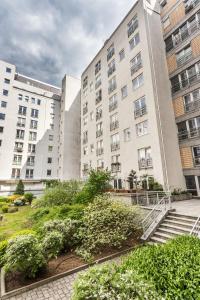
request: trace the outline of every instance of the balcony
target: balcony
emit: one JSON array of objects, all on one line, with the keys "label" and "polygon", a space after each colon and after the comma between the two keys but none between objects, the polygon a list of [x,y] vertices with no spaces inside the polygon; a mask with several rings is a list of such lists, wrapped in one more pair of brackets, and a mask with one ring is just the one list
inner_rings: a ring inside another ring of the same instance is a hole
[{"label": "balcony", "polygon": [[172,94],[174,94],[180,91],[186,89],[184,88],[188,88],[192,85],[199,82],[200,77],[200,73],[195,73],[194,75],[186,79],[181,81],[182,82],[178,82],[172,86]]},{"label": "balcony", "polygon": [[22,162],[20,161],[13,161],[13,165],[21,165]]},{"label": "balcony", "polygon": [[199,167],[200,165],[200,156],[195,156],[194,159],[194,165],[195,167]]},{"label": "balcony", "polygon": [[114,173],[122,171],[121,170],[121,163],[117,162],[113,163],[111,165],[111,172]]},{"label": "balcony", "polygon": [[147,113],[147,108],[145,104],[144,106],[139,109],[136,109],[134,112],[135,119],[144,115]]},{"label": "balcony", "polygon": [[83,140],[83,144],[87,144],[88,142],[88,138],[84,138]]},{"label": "balcony", "polygon": [[84,176],[85,174],[85,176],[88,175],[89,171],[89,166],[88,165],[84,165],[82,172]]},{"label": "balcony", "polygon": [[107,57],[107,61],[108,61],[112,58],[115,53],[114,47],[108,54]]},{"label": "balcony", "polygon": [[153,167],[152,158],[143,158],[138,161],[139,169],[139,170],[144,169],[152,168]]},{"label": "balcony", "polygon": [[119,128],[119,121],[118,120],[113,122],[110,124],[110,131],[114,130],[118,128]]},{"label": "balcony", "polygon": [[138,20],[135,20],[135,21],[129,28],[127,32],[129,38],[131,36],[138,27]]},{"label": "balcony", "polygon": [[95,89],[99,88],[99,87],[101,84],[101,80],[100,80],[96,82],[95,85]]},{"label": "balcony", "polygon": [[110,112],[116,109],[118,104],[117,105],[117,101],[115,102],[113,102],[113,103],[109,105],[109,112]]},{"label": "balcony", "polygon": [[178,137],[179,141],[182,141],[195,138],[200,137],[200,128],[198,128],[188,131],[189,130],[184,130],[178,133]]},{"label": "balcony", "polygon": [[113,92],[117,87],[117,85],[118,84],[114,83],[108,87],[108,92],[109,94]]},{"label": "balcony", "polygon": [[200,2],[200,0],[186,0],[184,1],[185,3],[185,12],[186,14],[191,11],[191,10],[195,8],[195,6],[197,6]]},{"label": "balcony", "polygon": [[27,163],[27,166],[32,167],[36,164],[35,163],[34,161],[27,161],[26,165]]},{"label": "balcony", "polygon": [[139,62],[131,67],[131,75],[135,74],[141,67],[142,69],[142,61],[139,61]]},{"label": "balcony", "polygon": [[103,114],[102,111],[103,110],[99,111],[96,113],[96,121],[100,120],[101,119]]},{"label": "balcony", "polygon": [[100,103],[102,100],[102,96],[100,94],[96,99],[95,103],[96,101],[96,105]]},{"label": "balcony", "polygon": [[111,146],[111,150],[112,152],[120,149],[120,143],[118,142],[114,143],[112,143]]},{"label": "balcony", "polygon": [[192,50],[189,51],[189,52],[178,59],[177,60],[177,66],[179,67],[183,65],[188,61],[190,60],[191,57],[192,59]]},{"label": "balcony", "polygon": [[15,152],[22,153],[23,152],[23,148],[19,147],[15,147],[14,150]]},{"label": "balcony", "polygon": [[83,115],[87,114],[88,110],[88,107],[84,107],[83,110]]},{"label": "balcony", "polygon": [[193,101],[189,103],[185,104],[185,113],[192,112],[200,109],[200,97],[198,98],[197,98]]},{"label": "balcony", "polygon": [[115,65],[113,65],[113,66],[109,68],[108,73],[108,77],[109,77],[114,73],[116,69]]},{"label": "balcony", "polygon": [[25,123],[23,123],[17,122],[17,126],[20,127],[25,127]]},{"label": "balcony", "polygon": [[101,137],[103,135],[103,131],[104,130],[100,129],[96,131],[96,138]]},{"label": "balcony", "polygon": [[97,148],[96,153],[97,156],[103,155],[104,151],[105,150],[101,147],[102,148]]}]

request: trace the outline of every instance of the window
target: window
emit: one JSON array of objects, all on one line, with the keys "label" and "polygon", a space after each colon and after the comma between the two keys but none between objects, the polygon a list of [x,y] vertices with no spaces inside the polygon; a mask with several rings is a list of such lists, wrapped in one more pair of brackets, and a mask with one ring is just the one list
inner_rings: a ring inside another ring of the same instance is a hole
[{"label": "window", "polygon": [[83,90],[88,84],[88,76],[86,76],[83,80]]},{"label": "window", "polygon": [[195,90],[189,94],[185,95],[184,98],[184,102],[185,112],[196,111],[194,110],[198,109],[199,102],[200,98],[200,89],[197,89]]},{"label": "window", "polygon": [[108,77],[109,77],[114,73],[116,69],[115,64],[115,60],[112,60],[108,65]]},{"label": "window", "polygon": [[96,76],[95,83],[95,89],[97,89],[101,84],[101,74],[99,74]]},{"label": "window", "polygon": [[6,66],[6,71],[7,73],[11,73],[11,68],[7,67]]},{"label": "window", "polygon": [[98,159],[97,162],[97,169],[103,169],[104,167],[104,163],[103,159]]},{"label": "window", "polygon": [[47,171],[47,176],[51,176],[52,171],[49,169]]},{"label": "window", "polygon": [[5,120],[5,114],[1,113],[0,114],[0,120]]},{"label": "window", "polygon": [[54,124],[50,124],[50,129],[53,130],[54,130]]},{"label": "window", "polygon": [[35,132],[30,131],[29,134],[29,140],[32,141],[36,141],[37,139],[37,133]]},{"label": "window", "polygon": [[120,142],[119,133],[117,133],[111,136],[111,151],[114,151],[119,149],[120,147]]},{"label": "window", "polygon": [[112,44],[107,50],[107,61],[108,61],[112,58],[115,53],[114,46],[114,44]]},{"label": "window", "polygon": [[123,48],[119,53],[119,58],[121,62],[125,57],[125,51]]},{"label": "window", "polygon": [[53,135],[49,135],[49,141],[53,141]]},{"label": "window", "polygon": [[48,152],[52,152],[53,150],[53,146],[48,146]]},{"label": "window", "polygon": [[117,87],[116,81],[116,77],[114,76],[113,78],[109,80],[108,85],[108,92],[109,94],[113,92]]},{"label": "window", "polygon": [[28,102],[29,102],[29,96],[25,96],[25,101]]},{"label": "window", "polygon": [[137,15],[135,15],[128,24],[127,26],[128,28],[127,33],[129,38],[132,34],[133,34],[138,27],[138,24]]},{"label": "window", "polygon": [[88,110],[88,103],[86,102],[84,103],[83,104],[83,115],[87,114]]},{"label": "window", "polygon": [[118,114],[119,113],[116,113],[110,116],[110,129],[111,131],[117,129],[119,127]]},{"label": "window", "polygon": [[7,102],[3,101],[1,101],[1,106],[2,108],[6,108],[7,106]]},{"label": "window", "polygon": [[123,87],[122,86],[121,91],[122,99],[126,98],[128,94],[127,85]]},{"label": "window", "polygon": [[22,159],[22,155],[17,155],[15,154],[13,158],[13,164],[16,165],[21,165]]},{"label": "window", "polygon": [[103,106],[99,106],[96,110],[96,121],[97,121],[101,119],[103,114],[102,107]]},{"label": "window", "polygon": [[30,144],[29,142],[28,147],[28,152],[31,153],[35,153],[36,151],[36,145],[34,144]]},{"label": "window", "polygon": [[133,82],[133,90],[135,90],[141,86],[142,84],[143,86],[144,80],[143,73],[141,73],[141,74],[134,79],[133,78],[132,84]]},{"label": "window", "polygon": [[192,49],[190,45],[189,45],[182,50],[176,54],[177,65],[180,66],[187,62],[192,56]]},{"label": "window", "polygon": [[148,132],[148,122],[146,119],[145,121],[138,124],[136,124],[136,130],[137,136],[142,136],[147,134]]},{"label": "window", "polygon": [[117,99],[117,94],[114,94],[113,96],[109,98],[109,110],[110,112],[117,108],[118,104]]},{"label": "window", "polygon": [[27,111],[27,107],[21,106],[19,106],[18,113],[18,114],[26,116]]},{"label": "window", "polygon": [[160,5],[163,9],[166,4],[167,4],[167,0],[163,0],[160,2]]},{"label": "window", "polygon": [[166,29],[170,24],[170,18],[168,17],[167,19],[163,21],[163,28]]},{"label": "window", "polygon": [[30,178],[29,179],[33,178],[34,170],[32,169],[26,169],[26,178]]},{"label": "window", "polygon": [[0,133],[3,133],[4,127],[0,126]]},{"label": "window", "polygon": [[23,100],[23,95],[22,94],[18,94],[18,100]]},{"label": "window", "polygon": [[83,148],[83,154],[84,156],[88,155],[88,146],[87,146]]},{"label": "window", "polygon": [[126,128],[126,130],[125,128],[123,132],[124,134],[124,142],[127,142],[131,140],[131,132],[130,128]]},{"label": "window", "polygon": [[147,113],[146,102],[145,96],[142,97],[138,99],[139,100],[134,101],[134,112],[135,118],[137,118]]},{"label": "window", "polygon": [[0,148],[2,145],[2,140],[0,140]]},{"label": "window", "polygon": [[101,89],[97,91],[96,94],[96,104],[100,103],[102,99],[102,90]]},{"label": "window", "polygon": [[91,144],[90,147],[90,152],[93,153],[94,151],[94,144]]},{"label": "window", "polygon": [[37,104],[40,105],[41,105],[41,100],[39,99],[37,99]]},{"label": "window", "polygon": [[8,96],[8,90],[3,89],[3,94],[4,96]]},{"label": "window", "polygon": [[18,127],[25,127],[26,119],[21,117],[18,117],[17,124]]},{"label": "window", "polygon": [[140,37],[138,32],[134,37],[133,35],[133,38],[129,41],[130,49],[131,50],[136,46],[139,44],[140,40]]},{"label": "window", "polygon": [[35,162],[35,156],[28,156],[27,161],[27,165],[30,166],[34,166]]},{"label": "window", "polygon": [[31,99],[31,103],[34,104],[35,104],[36,100],[33,96]]},{"label": "window", "polygon": [[4,78],[4,83],[6,84],[10,84],[10,79]]},{"label": "window", "polygon": [[194,162],[195,166],[200,166],[200,146],[196,146],[194,147],[193,148],[193,154]]},{"label": "window", "polygon": [[152,168],[153,164],[152,166],[151,150],[151,147],[146,147],[148,148],[143,148],[138,150],[138,157],[139,169],[145,169]]},{"label": "window", "polygon": [[24,139],[25,131],[23,130],[17,129],[16,132],[16,138],[19,139]]},{"label": "window", "polygon": [[31,117],[38,118],[39,111],[35,109],[31,109]]},{"label": "window", "polygon": [[131,69],[131,75],[132,75],[138,71],[142,66],[142,62],[141,53],[139,53],[130,61]]},{"label": "window", "polygon": [[19,177],[20,179],[20,169],[13,168],[12,171],[11,177],[14,178],[18,179]]},{"label": "window", "polygon": [[93,110],[90,114],[90,120],[93,121],[94,119],[94,114]]},{"label": "window", "polygon": [[97,156],[102,155],[104,151],[103,146],[103,140],[99,140],[97,143],[97,148],[96,152]]},{"label": "window", "polygon": [[99,60],[95,66],[95,76],[101,69],[101,60]]},{"label": "window", "polygon": [[15,146],[14,151],[21,152],[23,151],[23,143],[19,142],[15,142]]},{"label": "window", "polygon": [[98,122],[100,123],[96,124],[96,136],[97,138],[103,135],[103,123],[102,122]]},{"label": "window", "polygon": [[30,123],[30,128],[33,129],[37,129],[38,125],[38,121],[34,120],[31,120]]},{"label": "window", "polygon": [[47,163],[50,164],[52,163],[52,157],[48,157],[47,159]]},{"label": "window", "polygon": [[111,169],[112,173],[120,172],[121,170],[120,155],[113,155],[111,158]]}]

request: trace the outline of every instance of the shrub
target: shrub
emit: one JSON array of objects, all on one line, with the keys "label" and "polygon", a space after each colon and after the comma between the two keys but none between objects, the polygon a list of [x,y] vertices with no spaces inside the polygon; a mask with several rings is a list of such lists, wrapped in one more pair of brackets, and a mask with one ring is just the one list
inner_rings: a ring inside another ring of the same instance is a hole
[{"label": "shrub", "polygon": [[18,208],[16,207],[11,207],[9,208],[8,209],[8,213],[14,213],[18,211]]},{"label": "shrub", "polygon": [[29,203],[30,206],[32,202],[34,197],[33,193],[25,193],[24,196],[25,201]]},{"label": "shrub", "polygon": [[5,262],[5,258],[4,257],[7,249],[8,243],[8,242],[6,239],[5,241],[1,241],[0,244],[0,267],[1,267],[3,266]]},{"label": "shrub", "polygon": [[64,246],[63,234],[57,231],[54,231],[50,232],[45,236],[43,241],[42,242],[42,246],[43,252],[45,257],[49,259],[52,258],[56,258],[61,251],[63,250]]},{"label": "shrub", "polygon": [[0,202],[0,208],[2,208],[4,206],[8,206],[7,202]]},{"label": "shrub", "polygon": [[18,236],[31,234],[32,235],[36,235],[36,232],[34,230],[30,229],[25,229],[21,230],[12,235],[11,239],[12,239]]},{"label": "shrub", "polygon": [[7,250],[5,256],[5,263],[6,261],[5,268],[6,272],[10,272],[17,271],[23,273],[24,276],[30,278],[34,278],[40,269],[45,266],[46,262],[44,257],[42,253],[42,249],[36,237],[30,233],[26,235],[21,235],[9,240]]},{"label": "shrub", "polygon": [[8,205],[3,205],[5,206],[1,206],[3,207],[1,208],[3,213],[8,213],[8,209],[9,209]]},{"label": "shrub", "polygon": [[15,194],[8,196],[7,198],[9,202],[12,202],[17,199],[21,197],[21,195]]},{"label": "shrub", "polygon": [[93,203],[89,204],[87,208],[85,209],[83,219],[82,218],[83,226],[79,230],[78,234],[83,243],[80,248],[76,252],[83,256],[94,253],[99,252],[106,246],[112,247],[113,246],[117,247],[121,247],[123,243],[134,231],[138,229],[139,219],[139,213],[137,207],[131,207],[116,201],[111,200],[106,196],[98,196]]},{"label": "shrub", "polygon": [[129,270],[125,272],[121,272],[120,268],[115,265],[110,265],[108,264],[100,267],[95,267],[91,268],[88,272],[79,275],[78,279],[75,283],[74,288],[73,300],[83,300],[88,299],[97,300],[101,299],[108,300],[131,300],[135,299],[150,300],[162,300],[155,291],[155,288],[149,283],[143,280],[133,271]]},{"label": "shrub", "polygon": [[51,209],[45,208],[39,208],[37,209],[31,214],[30,219],[34,221],[38,221],[39,220],[43,217],[49,214],[50,210]]},{"label": "shrub", "polygon": [[6,197],[0,196],[0,203],[6,203],[8,201],[8,197]]},{"label": "shrub", "polygon": [[19,195],[23,195],[24,193],[24,185],[22,181],[23,180],[19,180],[18,185],[17,183],[16,189],[14,194]]},{"label": "shrub", "polygon": [[124,263],[122,267],[122,271],[131,270],[135,270],[142,278],[151,282],[154,284],[157,291],[164,299],[174,299],[178,300],[187,299],[198,299],[200,294],[200,278],[199,274],[200,264],[200,239],[190,236],[181,236],[169,242],[165,245],[149,246],[140,248],[133,252]]},{"label": "shrub", "polygon": [[58,218],[60,219],[64,219],[68,218],[74,220],[78,220],[82,219],[84,212],[84,210],[85,206],[80,204],[77,204],[73,205],[65,205],[61,206],[61,207],[58,213]]}]

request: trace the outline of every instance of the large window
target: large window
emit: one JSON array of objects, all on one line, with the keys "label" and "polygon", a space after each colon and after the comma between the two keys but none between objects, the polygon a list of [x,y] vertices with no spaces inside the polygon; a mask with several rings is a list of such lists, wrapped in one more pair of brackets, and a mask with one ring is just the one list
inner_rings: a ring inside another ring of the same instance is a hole
[{"label": "large window", "polygon": [[108,85],[108,92],[109,94],[113,92],[117,87],[116,81],[116,77],[114,76],[113,78],[109,80]]},{"label": "large window", "polygon": [[109,98],[109,110],[110,112],[116,109],[118,105],[117,98],[117,94],[114,94],[113,96]]},{"label": "large window", "polygon": [[139,100],[134,101],[134,112],[135,118],[137,118],[147,113],[146,101],[145,96],[142,97],[138,99]]},{"label": "large window", "polygon": [[142,66],[142,62],[141,53],[139,53],[130,61],[131,69],[131,75],[132,75],[138,71]]},{"label": "large window", "polygon": [[19,139],[24,139],[25,131],[23,130],[17,129],[16,132],[16,138]]},{"label": "large window", "polygon": [[151,148],[152,147],[146,147],[148,148],[143,148],[138,150],[138,159],[139,169],[145,169],[152,168],[153,164],[152,166]]},{"label": "large window", "polygon": [[137,15],[135,15],[128,24],[127,27],[128,27],[127,34],[128,32],[128,37],[130,37],[135,31],[138,27],[138,22]]},{"label": "large window", "polygon": [[33,178],[34,170],[32,169],[26,169],[26,178],[28,179],[32,179]]},{"label": "large window", "polygon": [[22,159],[22,155],[16,155],[15,153],[13,160],[13,164],[16,165],[21,165]]},{"label": "large window", "polygon": [[200,145],[198,146],[193,147],[193,151],[194,165],[196,166],[200,166]]},{"label": "large window", "polygon": [[0,114],[0,120],[5,120],[5,114],[1,113]]},{"label": "large window", "polygon": [[197,89],[192,92],[184,96],[184,102],[185,112],[195,111],[196,110],[200,108],[200,89]]},{"label": "large window", "polygon": [[31,109],[31,117],[38,118],[39,112],[39,111],[35,109]]},{"label": "large window", "polygon": [[26,116],[27,111],[27,107],[21,106],[19,106],[18,113],[18,114]]},{"label": "large window", "polygon": [[37,129],[38,125],[38,121],[34,120],[31,120],[30,123],[30,128],[33,129]]},{"label": "large window", "polygon": [[34,144],[30,144],[29,142],[28,147],[28,152],[31,153],[35,153],[36,151],[36,145]]},{"label": "large window", "polygon": [[148,121],[146,120],[138,124],[136,124],[136,130],[137,136],[142,136],[148,134]]},{"label": "large window", "polygon": [[139,44],[140,40],[140,37],[138,32],[134,37],[133,35],[133,37],[129,42],[130,48],[131,50]]},{"label": "large window", "polygon": [[142,73],[134,79],[132,81],[133,86],[133,90],[135,90],[141,86],[143,85],[144,81],[143,73]]},{"label": "large window", "polygon": [[13,167],[11,177],[16,179],[20,178],[20,169],[14,168]]},{"label": "large window", "polygon": [[119,149],[120,147],[120,140],[119,133],[117,133],[111,136],[111,151],[114,151]]},{"label": "large window", "polygon": [[29,134],[29,140],[32,141],[36,141],[37,139],[37,133],[35,132],[30,131]]}]

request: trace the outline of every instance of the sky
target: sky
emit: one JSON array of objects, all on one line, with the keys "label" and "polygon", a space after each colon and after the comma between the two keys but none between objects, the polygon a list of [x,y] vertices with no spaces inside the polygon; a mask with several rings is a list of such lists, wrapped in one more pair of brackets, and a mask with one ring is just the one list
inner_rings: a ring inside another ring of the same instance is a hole
[{"label": "sky", "polygon": [[60,86],[64,74],[68,74],[78,78],[93,58],[109,36],[115,29],[133,5],[136,0],[49,0],[0,0],[0,59],[16,65],[18,72],[34,78],[51,84]]}]

